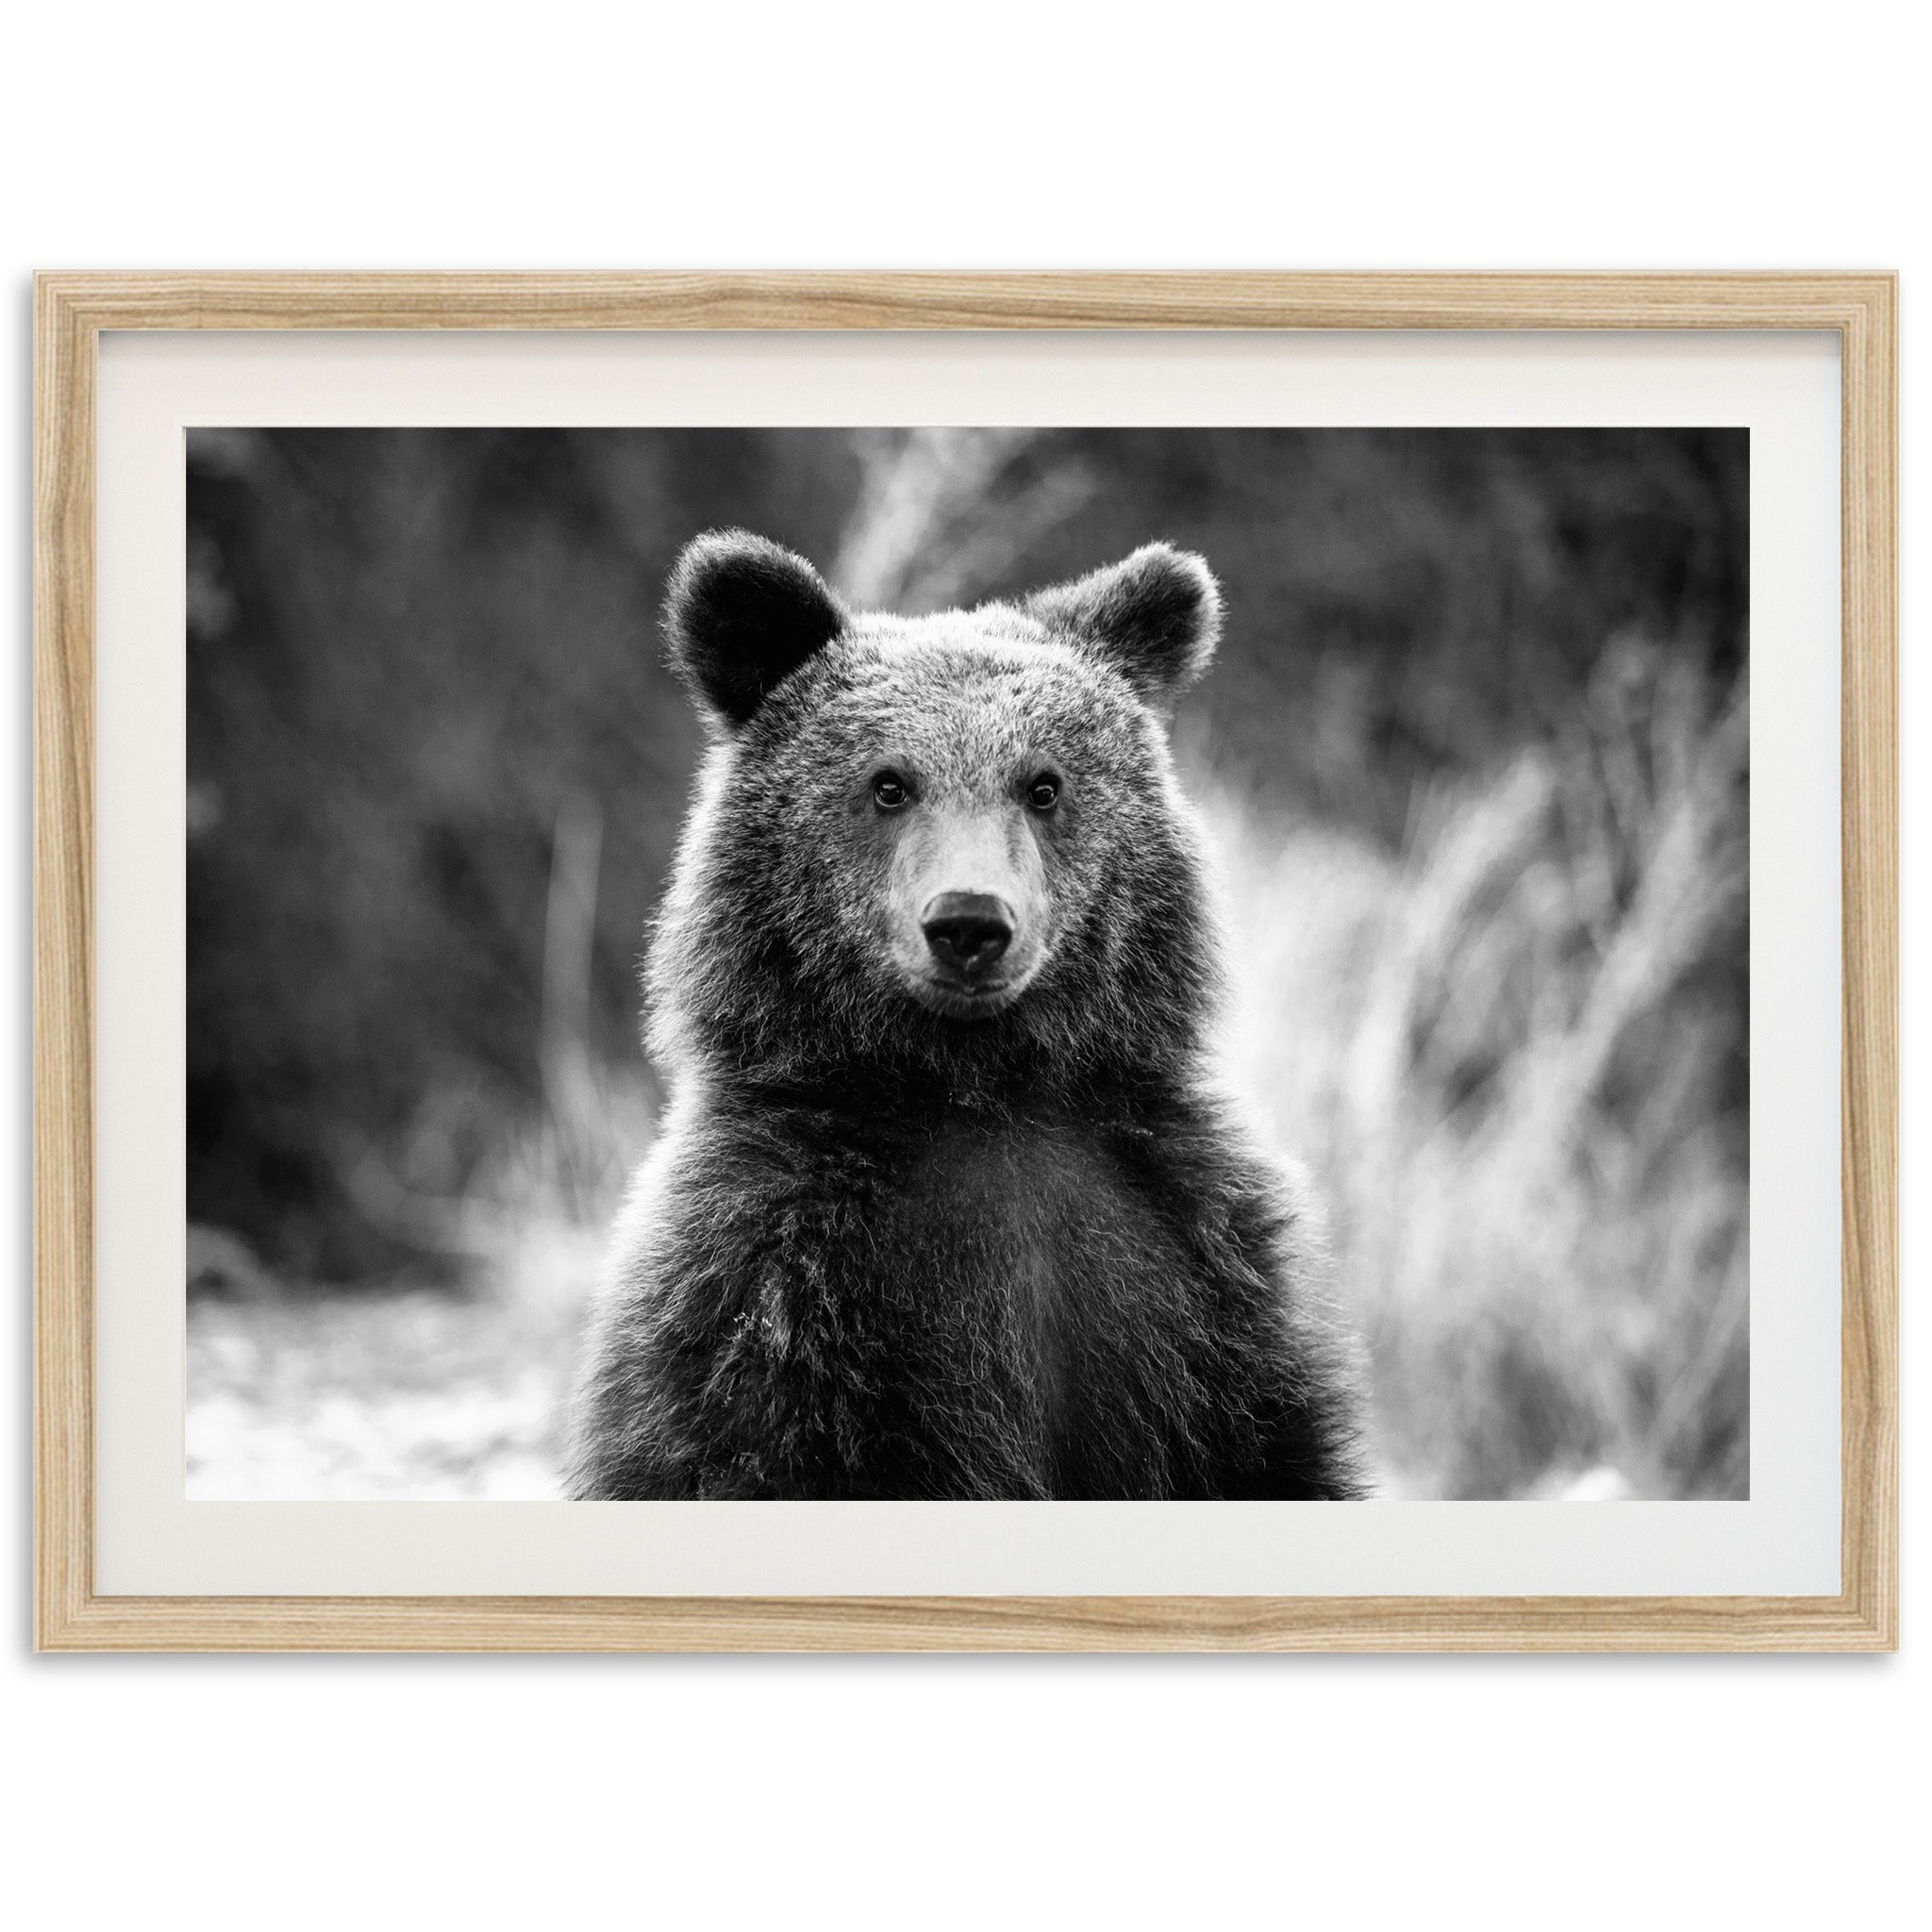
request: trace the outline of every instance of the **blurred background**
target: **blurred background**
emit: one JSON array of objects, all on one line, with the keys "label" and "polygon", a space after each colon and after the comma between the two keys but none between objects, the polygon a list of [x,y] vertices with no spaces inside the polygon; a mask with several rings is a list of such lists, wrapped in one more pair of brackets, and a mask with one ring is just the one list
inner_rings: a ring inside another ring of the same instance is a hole
[{"label": "blurred background", "polygon": [[1176,750],[1217,847],[1241,988],[1227,1040],[1229,1074],[1316,1174],[1334,1217],[1341,1298],[1370,1349],[1377,1479],[1386,1494],[1425,1497],[1740,1496],[1748,1492],[1747,435],[1732,430],[196,430],[188,441],[188,1479],[191,1497],[554,1496],[560,1404],[608,1220],[664,1098],[638,1046],[637,958],[677,835],[700,741],[695,719],[658,658],[657,603],[676,550],[701,529],[741,524],[811,557],[850,602],[912,612],[1013,593],[1106,563],[1157,536],[1203,551],[1224,582],[1229,623],[1217,665],[1176,721]]}]

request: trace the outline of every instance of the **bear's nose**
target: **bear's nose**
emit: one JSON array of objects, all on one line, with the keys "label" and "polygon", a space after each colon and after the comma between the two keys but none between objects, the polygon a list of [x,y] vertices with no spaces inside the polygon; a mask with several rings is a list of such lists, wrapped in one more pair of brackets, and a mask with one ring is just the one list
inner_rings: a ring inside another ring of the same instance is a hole
[{"label": "bear's nose", "polygon": [[1009,946],[1013,931],[1013,914],[1004,901],[987,893],[946,892],[936,896],[925,908],[921,924],[929,948],[939,964],[949,972],[971,979],[983,974],[998,960]]}]

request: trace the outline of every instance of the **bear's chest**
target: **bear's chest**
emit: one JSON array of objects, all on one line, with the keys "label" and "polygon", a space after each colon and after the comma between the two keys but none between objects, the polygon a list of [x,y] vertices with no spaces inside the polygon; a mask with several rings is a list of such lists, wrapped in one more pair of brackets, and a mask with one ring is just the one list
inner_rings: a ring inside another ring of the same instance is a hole
[{"label": "bear's chest", "polygon": [[875,1204],[877,1224],[892,1252],[918,1259],[917,1273],[959,1293],[988,1293],[1024,1304],[1036,1297],[1050,1301],[1082,1275],[1091,1277],[1124,1241],[1143,1245],[1158,1235],[1153,1219],[1105,1135],[1089,1130],[1043,1125],[985,1127],[970,1121],[947,1125],[901,1157]]},{"label": "bear's chest", "polygon": [[[663,1359],[703,1363],[704,1400],[727,1401],[777,1425],[792,1455],[824,1457],[842,1481],[886,1493],[979,1495],[1174,1494],[1193,1444],[1203,1308],[1213,1291],[1187,1233],[1191,1218],[1154,1137],[1115,1126],[989,1123],[966,1118],[910,1133],[870,1124],[855,1132],[757,1144],[758,1187],[740,1189],[736,1240],[694,1211],[675,1253],[699,1289],[665,1291]],[[702,1163],[710,1184],[692,1199],[715,1200],[724,1157]]]},{"label": "bear's chest", "polygon": [[888,1374],[917,1390],[916,1411],[943,1430],[972,1435],[991,1416],[1051,1494],[1167,1493],[1175,1419],[1190,1402],[1185,1383],[1198,1294],[1185,1244],[1137,1142],[1105,1131],[1037,1127],[988,1131],[965,1123],[933,1137],[876,1204],[865,1270],[887,1258],[889,1277],[873,1276],[868,1299],[890,1333]]}]

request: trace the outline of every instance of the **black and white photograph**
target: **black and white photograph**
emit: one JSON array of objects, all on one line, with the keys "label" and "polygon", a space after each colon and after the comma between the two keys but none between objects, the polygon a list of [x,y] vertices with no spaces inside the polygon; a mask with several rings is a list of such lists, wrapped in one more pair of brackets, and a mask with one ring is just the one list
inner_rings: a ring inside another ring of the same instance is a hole
[{"label": "black and white photograph", "polygon": [[1749,1496],[1748,432],[1724,428],[262,428],[188,434],[187,1483],[190,1499],[1658,1500]]},{"label": "black and white photograph", "polygon": [[11,21],[12,608],[12,1056],[14,1637],[0,1674],[10,1924],[219,1931],[1063,1927],[1889,1928],[1923,1916],[1932,1641],[1909,1584],[1932,1497],[1927,1239],[1932,686],[1924,650],[1932,335],[1921,17],[1892,0],[1790,20],[1731,7],[991,8],[186,6]]}]

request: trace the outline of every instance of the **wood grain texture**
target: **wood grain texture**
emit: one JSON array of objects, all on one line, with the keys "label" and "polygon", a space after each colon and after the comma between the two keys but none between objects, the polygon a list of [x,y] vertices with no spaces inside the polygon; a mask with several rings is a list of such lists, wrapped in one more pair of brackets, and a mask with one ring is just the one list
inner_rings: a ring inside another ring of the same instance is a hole
[{"label": "wood grain texture", "polygon": [[1291,328],[1523,330],[1754,328],[1842,330],[1890,277],[1823,275],[1407,275],[713,274],[375,275],[175,274],[48,275],[39,286],[83,328],[173,329],[1196,329]]},{"label": "wood grain texture", "polygon": [[1842,1022],[1841,1593],[1863,1606],[1888,1649],[1897,1644],[1899,1391],[1897,1166],[1898,994],[1897,547],[1898,398],[1896,281],[1885,277],[1845,320],[1841,337],[1842,459]]},{"label": "wood grain texture", "polygon": [[41,1637],[43,1649],[151,1651],[233,1650],[680,1652],[726,1651],[1231,1651],[1521,1652],[1684,1651],[1782,1652],[1889,1648],[1859,1611],[1834,1598],[986,1597],[869,1598],[90,1598],[75,1622]]},{"label": "wood grain texture", "polygon": [[93,1469],[92,1288],[93,1284],[93,445],[94,338],[78,309],[44,280],[36,289],[35,418],[35,687],[34,1029],[36,1335],[34,1350],[36,1630],[43,1642],[76,1625],[92,1596]]},{"label": "wood grain texture", "polygon": [[[35,1243],[36,1642],[43,1650],[555,1650],[580,1651],[898,1650],[1863,1651],[1896,1648],[1898,1617],[1897,995],[1897,289],[1892,275],[450,275],[60,274],[37,280],[35,390]],[[1832,331],[1841,341],[1843,609],[1843,1036],[1842,1574],[1837,1597],[1548,1598],[107,1598],[93,1592],[92,1226],[94,366],[101,329],[1725,329]]]}]

